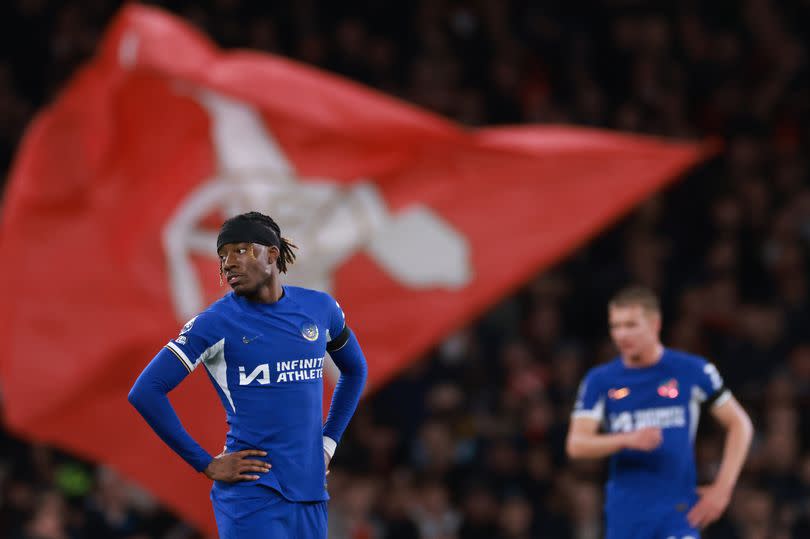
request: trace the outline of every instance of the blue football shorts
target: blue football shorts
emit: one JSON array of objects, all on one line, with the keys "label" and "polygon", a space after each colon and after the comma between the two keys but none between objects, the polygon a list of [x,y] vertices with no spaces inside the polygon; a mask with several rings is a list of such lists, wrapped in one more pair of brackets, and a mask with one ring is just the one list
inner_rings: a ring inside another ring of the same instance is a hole
[{"label": "blue football shorts", "polygon": [[212,489],[211,498],[220,539],[327,539],[327,501],[309,502],[297,502],[289,501],[276,491],[270,488],[250,489],[249,493],[242,490],[238,496],[228,491],[227,487]]}]

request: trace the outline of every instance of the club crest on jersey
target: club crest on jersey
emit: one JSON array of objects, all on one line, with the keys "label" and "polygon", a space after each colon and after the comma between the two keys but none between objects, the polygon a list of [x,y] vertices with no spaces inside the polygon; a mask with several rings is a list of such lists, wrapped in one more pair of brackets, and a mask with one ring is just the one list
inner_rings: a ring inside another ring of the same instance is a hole
[{"label": "club crest on jersey", "polygon": [[679,393],[678,385],[678,381],[674,378],[661,382],[657,390],[658,395],[662,397],[667,398],[673,399],[678,397]]},{"label": "club crest on jersey", "polygon": [[608,397],[613,400],[620,400],[626,397],[631,393],[628,387],[623,387],[621,388],[616,388],[608,390]]},{"label": "club crest on jersey", "polygon": [[309,341],[314,341],[318,339],[319,333],[318,327],[315,323],[309,322],[305,322],[301,327],[301,333],[304,338]]}]

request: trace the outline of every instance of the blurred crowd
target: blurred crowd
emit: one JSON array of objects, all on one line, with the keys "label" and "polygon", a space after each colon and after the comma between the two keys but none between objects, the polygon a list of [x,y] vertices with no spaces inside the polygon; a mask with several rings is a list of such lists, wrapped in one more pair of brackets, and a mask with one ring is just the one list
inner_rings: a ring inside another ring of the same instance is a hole
[{"label": "blurred crowd", "polygon": [[[810,242],[810,82],[808,66],[809,0],[570,0],[561,3],[512,0],[374,2],[301,0],[275,3],[211,0],[155,2],[190,20],[225,47],[246,47],[282,54],[347,76],[471,126],[502,123],[573,123],[679,138],[723,140],[722,153],[558,265],[547,271],[471,325],[450,336],[421,362],[363,403],[334,460],[330,477],[330,537],[337,539],[456,539],[601,538],[603,463],[569,463],[562,448],[577,385],[587,368],[615,354],[607,337],[605,303],[613,291],[632,281],[660,291],[665,309],[664,343],[710,357],[754,420],[757,435],[728,513],[704,537],[739,539],[805,539],[810,537],[810,300],[808,293]],[[198,536],[110,470],[0,434],[0,536],[18,539],[190,539]],[[0,160],[6,170],[26,123],[90,54],[118,3],[102,0],[12,0],[0,5]],[[721,458],[723,439],[706,414],[696,445],[701,481],[710,481]]]}]

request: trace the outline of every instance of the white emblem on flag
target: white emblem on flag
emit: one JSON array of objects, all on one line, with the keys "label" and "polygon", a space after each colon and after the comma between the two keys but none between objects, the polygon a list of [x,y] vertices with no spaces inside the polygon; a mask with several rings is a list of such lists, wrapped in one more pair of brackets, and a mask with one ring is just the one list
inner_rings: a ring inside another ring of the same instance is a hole
[{"label": "white emblem on flag", "polygon": [[182,201],[164,229],[163,240],[173,302],[177,316],[181,319],[197,314],[207,304],[192,255],[215,257],[216,230],[204,227],[202,221],[213,213],[228,216],[252,210],[268,213],[281,224],[283,234],[293,239],[300,249],[287,278],[288,283],[327,291],[332,289],[334,271],[358,250],[366,253],[392,278],[406,287],[417,289],[437,287],[456,289],[466,286],[473,276],[467,239],[428,207],[417,203],[392,214],[372,181],[360,181],[346,185],[327,178],[308,178],[302,181],[256,110],[247,104],[207,90],[185,89],[186,93],[200,104],[211,119],[211,140],[216,153],[217,171],[214,177],[202,183]]}]

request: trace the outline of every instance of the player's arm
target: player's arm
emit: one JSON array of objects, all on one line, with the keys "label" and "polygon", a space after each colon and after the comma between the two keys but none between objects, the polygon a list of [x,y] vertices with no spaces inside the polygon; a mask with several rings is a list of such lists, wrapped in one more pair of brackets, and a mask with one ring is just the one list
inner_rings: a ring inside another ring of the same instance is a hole
[{"label": "player's arm", "polygon": [[144,418],[157,435],[173,450],[198,472],[204,472],[209,479],[228,482],[246,481],[258,479],[257,473],[263,473],[269,470],[269,464],[259,460],[248,459],[252,456],[266,456],[265,452],[258,449],[251,449],[213,457],[192,438],[182,425],[167,396],[181,381],[185,379],[222,340],[217,327],[216,318],[208,313],[203,313],[186,324],[177,338],[169,342],[152,360],[137,379],[129,394],[128,400]]},{"label": "player's arm", "polygon": [[330,460],[356,408],[365,385],[368,371],[367,363],[356,336],[345,323],[345,318],[339,305],[330,298],[334,305],[331,309],[330,324],[330,335],[334,337],[327,343],[327,350],[340,372],[340,375],[335,388],[323,432],[324,450]]},{"label": "player's arm", "polygon": [[204,472],[209,479],[227,482],[249,481],[259,479],[258,473],[264,473],[270,470],[270,464],[260,460],[250,459],[251,456],[266,456],[266,452],[253,449],[213,457],[192,438],[182,425],[168,398],[168,393],[176,387],[193,369],[194,363],[189,361],[181,348],[170,343],[155,356],[138,378],[129,393],[128,400],[144,418],[157,435],[173,450],[198,472]]},{"label": "player's arm", "polygon": [[649,428],[627,433],[600,433],[599,428],[604,420],[606,393],[602,380],[595,370],[591,370],[580,385],[566,441],[566,452],[571,459],[593,459],[606,457],[625,449],[633,449],[649,451],[659,446],[662,439],[660,429]]},{"label": "player's arm", "polygon": [[570,459],[594,459],[606,457],[625,449],[633,449],[647,451],[654,449],[660,445],[662,438],[660,429],[654,428],[646,428],[631,432],[623,433],[599,433],[600,420],[590,417],[574,417],[572,419],[566,442],[566,450]]},{"label": "player's arm", "polygon": [[203,472],[214,458],[192,438],[182,425],[167,396],[191,371],[177,354],[166,346],[150,362],[135,382],[129,394],[128,399],[159,437],[172,449],[198,472]]},{"label": "player's arm", "polygon": [[722,461],[715,482],[726,487],[730,490],[735,486],[745,461],[753,436],[753,427],[749,416],[735,398],[731,396],[722,404],[712,409],[712,416],[726,429],[726,437]]},{"label": "player's arm", "polygon": [[719,470],[714,482],[710,485],[699,489],[700,495],[700,500],[688,514],[688,518],[691,524],[698,527],[704,527],[719,518],[729,503],[732,493],[745,461],[753,435],[753,427],[749,416],[735,398],[725,391],[723,401],[711,408],[711,413],[726,431],[724,450]]}]

